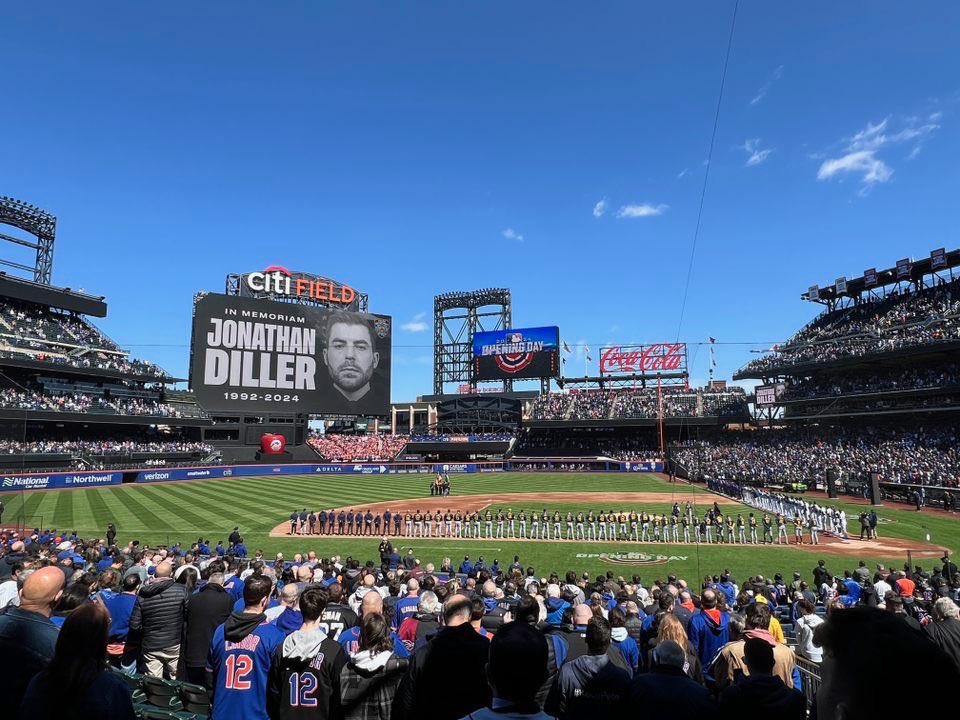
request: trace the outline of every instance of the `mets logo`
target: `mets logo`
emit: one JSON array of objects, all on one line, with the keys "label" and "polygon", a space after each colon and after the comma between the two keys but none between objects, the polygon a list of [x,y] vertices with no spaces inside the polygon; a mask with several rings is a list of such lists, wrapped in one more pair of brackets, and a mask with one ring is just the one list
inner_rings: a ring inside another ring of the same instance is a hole
[{"label": "mets logo", "polygon": [[[534,358],[534,352],[508,352],[500,354],[496,354],[494,358],[497,365],[502,371],[509,374],[513,374],[519,372],[531,364]],[[519,348],[526,347],[522,333],[508,333],[503,340],[504,344],[515,346]]]},{"label": "mets logo", "polygon": [[380,318],[374,320],[374,329],[377,336],[381,340],[386,338],[390,333],[390,321],[387,319]]}]

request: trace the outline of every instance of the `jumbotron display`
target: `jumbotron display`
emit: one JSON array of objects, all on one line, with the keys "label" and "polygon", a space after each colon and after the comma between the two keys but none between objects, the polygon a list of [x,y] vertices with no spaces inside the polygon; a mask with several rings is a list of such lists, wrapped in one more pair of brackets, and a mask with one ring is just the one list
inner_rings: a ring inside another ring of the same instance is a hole
[{"label": "jumbotron display", "polygon": [[510,329],[476,332],[473,337],[474,380],[494,380],[556,377],[559,372],[559,328],[555,326],[547,327]]},{"label": "jumbotron display", "polygon": [[191,385],[199,404],[207,411],[307,413],[321,415],[385,415],[389,412],[392,320],[389,316],[356,313],[334,308],[313,307],[208,293],[195,301],[192,344]]}]

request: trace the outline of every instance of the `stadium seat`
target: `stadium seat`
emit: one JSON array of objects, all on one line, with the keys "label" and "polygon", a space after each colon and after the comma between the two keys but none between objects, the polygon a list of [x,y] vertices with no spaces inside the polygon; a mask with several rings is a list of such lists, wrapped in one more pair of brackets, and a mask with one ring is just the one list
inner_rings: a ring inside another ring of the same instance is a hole
[{"label": "stadium seat", "polygon": [[164,710],[149,706],[137,706],[135,709],[136,716],[142,720],[197,720],[197,716],[193,713]]},{"label": "stadium seat", "polygon": [[149,704],[165,710],[177,711],[182,708],[182,703],[179,697],[178,684],[174,682],[170,682],[162,679],[149,676],[143,676],[143,687],[146,697],[146,702]]},{"label": "stadium seat", "polygon": [[179,697],[182,703],[182,707],[183,711],[197,714],[199,716],[206,716],[210,710],[210,698],[208,690],[205,687],[188,683],[182,683],[179,688]]},{"label": "stadium seat", "polygon": [[131,692],[132,700],[134,704],[146,702],[146,695],[142,688],[143,680],[143,675],[137,673],[129,674],[124,672],[118,668],[111,667],[111,670],[124,680]]}]

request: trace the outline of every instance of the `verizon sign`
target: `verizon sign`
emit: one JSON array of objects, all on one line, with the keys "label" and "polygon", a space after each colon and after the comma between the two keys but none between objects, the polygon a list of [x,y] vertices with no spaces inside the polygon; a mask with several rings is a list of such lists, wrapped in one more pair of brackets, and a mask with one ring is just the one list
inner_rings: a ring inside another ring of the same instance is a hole
[{"label": "verizon sign", "polygon": [[599,367],[601,374],[678,372],[687,372],[687,350],[686,343],[658,343],[646,346],[618,346],[602,348]]}]

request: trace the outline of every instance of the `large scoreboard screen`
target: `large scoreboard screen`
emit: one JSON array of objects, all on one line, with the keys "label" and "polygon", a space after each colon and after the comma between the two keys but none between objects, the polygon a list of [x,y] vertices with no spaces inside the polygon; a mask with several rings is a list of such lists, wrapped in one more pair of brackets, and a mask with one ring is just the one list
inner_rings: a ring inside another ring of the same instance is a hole
[{"label": "large scoreboard screen", "polygon": [[507,329],[495,331],[476,332],[473,337],[473,377],[475,381],[532,378],[550,378],[559,376],[559,328],[555,326],[544,327]]}]

